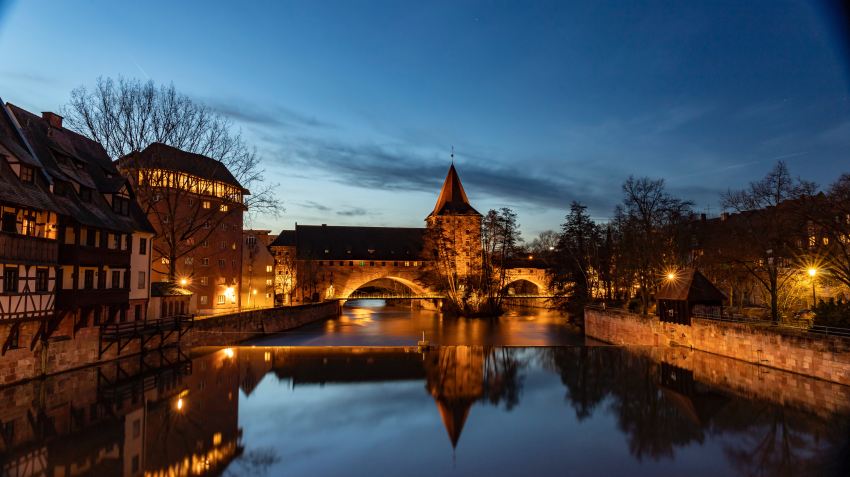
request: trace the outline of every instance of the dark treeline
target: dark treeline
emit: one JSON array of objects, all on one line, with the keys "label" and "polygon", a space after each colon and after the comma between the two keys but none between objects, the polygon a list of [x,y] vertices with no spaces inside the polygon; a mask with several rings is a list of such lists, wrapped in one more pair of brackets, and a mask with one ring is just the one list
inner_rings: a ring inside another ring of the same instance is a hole
[{"label": "dark treeline", "polygon": [[[545,260],[561,306],[577,309],[594,302],[623,307],[645,314],[652,312],[654,294],[666,278],[685,268],[698,268],[727,294],[728,304],[738,312],[757,313],[776,322],[806,308],[829,310],[816,319],[831,323],[838,310],[848,309],[846,298],[850,289],[850,174],[843,175],[835,183],[821,191],[815,184],[792,176],[785,163],[779,161],[767,175],[740,190],[731,190],[721,196],[722,214],[718,217],[708,217],[695,211],[692,202],[676,197],[666,190],[664,179],[630,177],[622,184],[622,199],[608,222],[593,221],[583,203],[573,202],[559,232],[546,232],[529,244],[532,251]],[[814,306],[814,284],[820,292],[819,306]]]}]

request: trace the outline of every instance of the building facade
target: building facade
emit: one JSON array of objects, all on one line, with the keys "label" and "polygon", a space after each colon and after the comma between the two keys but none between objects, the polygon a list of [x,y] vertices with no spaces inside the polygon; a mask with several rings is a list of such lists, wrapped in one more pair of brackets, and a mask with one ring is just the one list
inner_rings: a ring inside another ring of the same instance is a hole
[{"label": "building facade", "polygon": [[191,153],[155,142],[142,151],[130,154],[118,160],[118,166],[122,173],[131,180],[137,193],[139,204],[156,231],[151,248],[151,281],[173,281],[194,294],[198,314],[209,314],[233,312],[240,310],[243,245],[242,235],[244,207],[243,197],[248,193],[222,163],[206,156]]},{"label": "building facade", "polygon": [[244,230],[242,234],[242,252],[241,303],[243,309],[275,307],[274,279],[275,275],[275,258],[269,248],[269,230]]}]

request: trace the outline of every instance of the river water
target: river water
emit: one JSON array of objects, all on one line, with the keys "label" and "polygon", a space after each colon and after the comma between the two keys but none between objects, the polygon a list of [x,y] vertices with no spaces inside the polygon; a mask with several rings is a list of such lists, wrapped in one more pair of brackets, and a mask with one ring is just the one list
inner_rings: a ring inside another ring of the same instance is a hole
[{"label": "river water", "polygon": [[[586,341],[560,314],[543,310],[516,310],[497,321],[452,321],[428,312],[359,303],[331,322],[269,337],[242,347],[195,349],[185,353],[171,350],[0,389],[0,467],[3,476],[153,476],[204,475],[247,476],[535,476],[539,475],[604,476],[850,476],[850,391],[848,387],[685,349],[613,347]],[[415,346],[422,333],[437,346],[422,351]]]}]

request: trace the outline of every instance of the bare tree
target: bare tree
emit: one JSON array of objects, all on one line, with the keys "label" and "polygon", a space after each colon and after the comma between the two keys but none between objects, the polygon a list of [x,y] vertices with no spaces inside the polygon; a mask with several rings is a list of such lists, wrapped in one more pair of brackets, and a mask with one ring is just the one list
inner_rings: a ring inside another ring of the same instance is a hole
[{"label": "bare tree", "polygon": [[635,178],[630,176],[622,186],[624,195],[623,204],[617,207],[615,214],[615,221],[620,229],[621,239],[620,259],[622,268],[632,272],[639,287],[642,314],[648,314],[651,296],[666,268],[678,266],[678,235],[677,227],[691,218],[691,202],[675,198],[665,191],[663,179]]},{"label": "bare tree", "polygon": [[82,86],[72,89],[70,101],[62,110],[68,127],[102,144],[110,156],[117,159],[134,151],[141,151],[151,144],[158,142],[215,159],[225,166],[244,187],[252,191],[245,204],[252,213],[259,212],[276,214],[281,212],[281,202],[274,194],[275,185],[263,182],[264,173],[255,149],[249,147],[227,118],[208,107],[177,91],[173,84],[156,86],[153,81],[142,82],[136,79],[99,77],[93,89]]},{"label": "bare tree", "polygon": [[778,323],[781,297],[785,287],[800,270],[795,264],[803,247],[802,240],[807,242],[805,221],[801,216],[799,199],[812,195],[817,187],[813,183],[793,178],[784,162],[780,162],[760,181],[751,182],[744,190],[726,192],[721,202],[725,209],[737,212],[734,217],[730,217],[724,235],[728,245],[721,249],[729,263],[742,268],[760,284],[770,303],[770,314],[773,321]]}]

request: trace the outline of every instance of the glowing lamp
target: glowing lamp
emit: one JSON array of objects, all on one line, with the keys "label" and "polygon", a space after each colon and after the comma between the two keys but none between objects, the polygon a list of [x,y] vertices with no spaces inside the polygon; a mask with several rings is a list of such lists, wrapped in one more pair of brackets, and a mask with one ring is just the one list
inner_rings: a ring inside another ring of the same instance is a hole
[{"label": "glowing lamp", "polygon": [[817,269],[815,268],[809,268],[807,271],[809,276],[814,277],[815,277],[817,273]]},{"label": "glowing lamp", "polygon": [[231,348],[227,348],[223,350],[224,353],[227,358],[233,358],[234,356],[234,350]]}]

